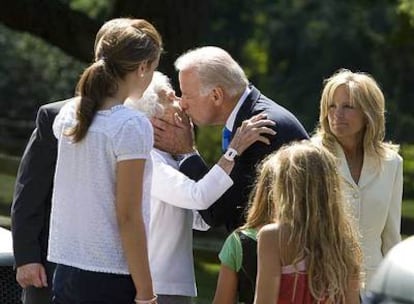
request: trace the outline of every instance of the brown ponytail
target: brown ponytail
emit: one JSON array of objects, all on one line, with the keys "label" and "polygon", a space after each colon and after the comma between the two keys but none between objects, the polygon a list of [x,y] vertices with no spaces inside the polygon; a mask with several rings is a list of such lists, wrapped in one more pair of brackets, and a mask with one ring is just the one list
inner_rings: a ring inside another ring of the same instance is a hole
[{"label": "brown ponytail", "polygon": [[71,136],[74,142],[79,142],[84,138],[93,120],[95,114],[105,97],[113,95],[116,91],[118,86],[115,78],[107,70],[106,64],[103,60],[99,60],[88,67],[82,74],[76,88],[77,95],[80,95],[80,102],[76,111],[77,124],[66,132],[66,135]]},{"label": "brown ponytail", "polygon": [[162,44],[161,37],[155,28],[148,22],[142,19],[130,19],[122,18],[109,21],[103,25],[97,36],[95,48],[95,62],[85,69],[81,76],[76,88],[77,95],[80,95],[80,102],[76,114],[77,124],[66,132],[66,135],[71,136],[74,142],[79,142],[85,137],[96,113],[106,98],[114,96],[117,92],[118,88],[118,82],[123,79],[129,73],[137,69],[141,63],[146,62],[150,64],[159,57],[162,50]]}]

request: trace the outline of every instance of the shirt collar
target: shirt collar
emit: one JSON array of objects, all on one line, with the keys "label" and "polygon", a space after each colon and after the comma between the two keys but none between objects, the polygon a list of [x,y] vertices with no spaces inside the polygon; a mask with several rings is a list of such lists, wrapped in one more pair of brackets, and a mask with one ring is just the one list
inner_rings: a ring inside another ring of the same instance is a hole
[{"label": "shirt collar", "polygon": [[250,93],[251,91],[251,89],[247,86],[244,92],[237,103],[227,120],[225,125],[228,130],[232,131],[233,129],[236,117],[239,110],[245,100]]}]

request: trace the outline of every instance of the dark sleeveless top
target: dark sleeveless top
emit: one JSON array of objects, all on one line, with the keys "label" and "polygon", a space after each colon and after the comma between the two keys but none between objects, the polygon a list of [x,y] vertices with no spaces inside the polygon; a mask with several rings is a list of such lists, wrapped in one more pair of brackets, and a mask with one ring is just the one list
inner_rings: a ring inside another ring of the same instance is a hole
[{"label": "dark sleeveless top", "polygon": [[242,247],[242,263],[240,271],[238,273],[238,287],[239,301],[248,304],[252,304],[254,300],[255,288],[257,272],[257,241],[239,231],[237,231]]}]

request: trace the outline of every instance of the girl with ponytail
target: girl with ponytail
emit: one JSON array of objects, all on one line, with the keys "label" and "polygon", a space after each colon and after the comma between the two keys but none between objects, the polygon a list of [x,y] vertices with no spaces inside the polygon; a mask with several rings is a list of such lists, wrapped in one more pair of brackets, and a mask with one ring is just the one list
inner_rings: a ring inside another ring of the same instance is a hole
[{"label": "girl with ponytail", "polygon": [[139,19],[118,18],[105,23],[97,34],[95,42],[95,60],[82,74],[76,88],[77,97],[64,106],[55,120],[53,130],[58,142],[58,152],[52,206],[48,260],[57,264],[53,285],[53,303],[65,304],[70,303],[157,303],[153,290],[147,254],[146,227],[149,214],[149,195],[152,170],[150,152],[153,145],[152,125],[144,115],[123,106],[125,99],[139,99],[151,81],[153,73],[157,66],[162,48],[161,37],[155,28],[145,20]]}]

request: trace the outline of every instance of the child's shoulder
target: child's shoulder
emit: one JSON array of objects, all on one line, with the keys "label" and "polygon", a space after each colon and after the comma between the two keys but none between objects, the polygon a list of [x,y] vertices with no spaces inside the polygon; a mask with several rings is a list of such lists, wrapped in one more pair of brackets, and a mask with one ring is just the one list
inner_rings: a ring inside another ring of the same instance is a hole
[{"label": "child's shoulder", "polygon": [[279,247],[281,243],[286,243],[286,242],[289,238],[291,233],[291,229],[290,228],[287,224],[279,223],[271,223],[273,224],[268,224],[262,227],[259,232],[258,235],[258,239],[259,239],[263,242],[278,246]]},{"label": "child's shoulder", "polygon": [[259,231],[258,236],[258,240],[268,243],[276,243],[279,238],[278,236],[280,235],[281,229],[281,225],[278,223],[271,223],[273,224],[268,224],[263,226]]},{"label": "child's shoulder", "polygon": [[280,234],[280,233],[284,234],[289,231],[290,231],[290,227],[289,229],[288,225],[281,223],[270,223],[272,224],[267,224],[262,227],[259,232],[259,234],[265,233],[268,234]]}]

